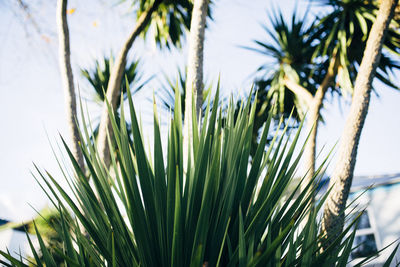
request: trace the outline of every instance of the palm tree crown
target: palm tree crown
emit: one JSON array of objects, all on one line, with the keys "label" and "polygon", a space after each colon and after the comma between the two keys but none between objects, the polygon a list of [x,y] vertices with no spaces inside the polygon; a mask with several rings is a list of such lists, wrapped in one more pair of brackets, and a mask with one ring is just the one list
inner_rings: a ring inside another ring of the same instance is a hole
[{"label": "palm tree crown", "polygon": [[[114,60],[112,56],[110,57],[104,57],[101,61],[97,60],[95,62],[95,67],[91,69],[81,69],[81,73],[91,86],[92,100],[100,106],[104,103],[105,99],[105,94],[107,91],[107,85],[110,78],[110,74]],[[130,88],[131,94],[133,95],[139,92],[143,87],[151,78],[144,80],[143,75],[139,70],[140,66],[140,60],[136,59],[131,61],[126,67],[124,71],[124,80],[121,84],[122,99],[126,101],[127,95],[127,88]],[[99,128],[98,123],[94,128],[94,137],[96,138],[98,134]],[[119,126],[120,119],[120,115],[118,111],[115,115]],[[120,98],[117,103],[117,107],[116,110],[119,110],[121,103]],[[130,125],[127,123],[127,129],[130,130]]]}]

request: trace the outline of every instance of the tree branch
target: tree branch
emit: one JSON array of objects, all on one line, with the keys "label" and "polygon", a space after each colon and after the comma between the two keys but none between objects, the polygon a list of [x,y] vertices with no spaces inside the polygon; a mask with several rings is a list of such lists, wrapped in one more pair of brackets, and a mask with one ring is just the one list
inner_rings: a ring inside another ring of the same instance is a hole
[{"label": "tree branch", "polygon": [[[141,15],[138,19],[135,27],[128,37],[121,50],[116,60],[112,69],[109,81],[107,86],[106,97],[112,108],[115,111],[119,99],[121,94],[121,84],[126,63],[126,59],[129,51],[136,39],[144,29],[151,19],[153,12],[155,12],[163,0],[155,0],[153,4],[145,11]],[[100,156],[107,168],[110,166],[110,153],[107,138],[107,131],[112,137],[112,132],[111,121],[108,112],[106,101],[104,101],[99,130],[99,134],[97,140],[97,145]]]},{"label": "tree branch", "polygon": [[321,106],[326,92],[333,80],[335,79],[339,65],[340,61],[338,57],[337,56],[337,50],[335,50],[333,54],[326,74],[322,82],[315,93],[314,100],[321,103]]},{"label": "tree branch", "polygon": [[284,80],[285,86],[297,96],[302,99],[307,103],[308,107],[311,107],[313,100],[313,95],[305,88],[297,83],[292,81],[292,80],[287,77],[285,77]]}]

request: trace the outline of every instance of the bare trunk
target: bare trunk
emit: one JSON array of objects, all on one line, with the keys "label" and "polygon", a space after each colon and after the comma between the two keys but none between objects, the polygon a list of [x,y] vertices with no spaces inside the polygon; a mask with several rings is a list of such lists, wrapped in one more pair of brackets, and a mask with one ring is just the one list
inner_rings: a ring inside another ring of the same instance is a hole
[{"label": "bare trunk", "polygon": [[372,82],[380,59],[382,46],[386,32],[397,4],[398,0],[385,0],[381,2],[376,21],[374,23],[370,32],[364,54],[355,83],[354,93],[351,108],[342,134],[341,143],[338,154],[338,160],[331,179],[331,185],[333,188],[326,202],[324,212],[322,224],[322,232],[325,236],[324,249],[342,232],[344,224],[344,212],[353,177],[353,173],[356,161],[357,151],[361,133],[367,113],[369,105]]},{"label": "bare trunk", "polygon": [[314,102],[312,108],[311,106],[308,112],[307,125],[307,131],[309,134],[308,140],[306,144],[304,154],[305,162],[304,162],[306,170],[306,179],[303,183],[302,188],[306,187],[306,186],[313,178],[315,171],[316,149],[317,136],[318,126],[318,122],[320,114],[320,108],[322,105],[322,98],[319,103]]},{"label": "bare trunk", "polygon": [[305,152],[304,159],[305,157],[306,179],[302,186],[303,190],[307,183],[312,180],[315,172],[316,148],[318,125],[319,120],[320,116],[320,111],[322,107],[326,91],[334,80],[339,65],[339,61],[336,56],[336,51],[333,56],[330,64],[328,68],[327,73],[314,96],[305,88],[298,84],[292,81],[288,78],[285,78],[285,86],[291,91],[298,97],[304,101],[305,101],[309,108],[307,122],[307,129],[310,135],[307,143],[305,148]]},{"label": "bare trunk", "polygon": [[[161,0],[155,0],[152,6],[142,14],[139,18],[134,29],[129,35],[113,65],[109,81],[107,87],[106,98],[114,111],[116,110],[117,103],[121,96],[121,85],[124,71],[126,64],[127,55],[135,40],[143,30],[150,20],[153,13],[163,1]],[[103,106],[99,129],[99,132],[97,140],[97,146],[99,154],[105,165],[108,168],[110,164],[110,152],[107,140],[107,134],[112,134],[111,122],[108,111],[107,105],[105,100]]]},{"label": "bare trunk", "polygon": [[323,105],[323,101],[326,93],[328,89],[331,85],[335,78],[339,64],[339,60],[338,60],[335,52],[331,60],[330,64],[328,68],[327,73],[314,96],[311,106],[309,108],[309,115],[307,121],[307,126],[310,136],[305,148],[305,165],[307,172],[306,177],[306,181],[303,186],[303,188],[312,180],[315,173],[316,152],[317,138],[318,127],[320,116],[320,112]]},{"label": "bare trunk", "polygon": [[203,59],[204,41],[205,29],[208,7],[209,0],[195,0],[192,13],[192,17],[190,29],[189,40],[188,61],[186,87],[185,107],[184,130],[184,139],[183,144],[184,158],[188,157],[188,146],[192,139],[192,111],[193,105],[196,105],[196,113],[201,115],[201,111],[203,91]]},{"label": "bare trunk", "polygon": [[73,77],[70,59],[70,48],[69,33],[66,15],[67,4],[67,0],[59,0],[57,3],[57,23],[59,42],[59,63],[63,86],[68,127],[71,140],[70,144],[72,153],[83,172],[85,167],[82,152],[79,145],[80,143],[80,137],[77,123],[76,100]]}]

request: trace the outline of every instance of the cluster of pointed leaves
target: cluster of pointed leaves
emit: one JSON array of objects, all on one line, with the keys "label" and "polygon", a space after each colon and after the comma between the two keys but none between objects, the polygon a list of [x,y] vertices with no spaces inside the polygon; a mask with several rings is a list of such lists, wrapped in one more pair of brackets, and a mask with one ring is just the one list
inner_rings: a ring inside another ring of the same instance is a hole
[{"label": "cluster of pointed leaves", "polygon": [[[81,73],[83,76],[89,83],[94,91],[94,100],[102,105],[105,99],[104,93],[107,92],[107,87],[109,80],[111,71],[113,66],[113,61],[114,59],[112,55],[111,57],[105,57],[100,61],[96,60],[94,68],[90,69],[81,69]],[[124,71],[123,78],[124,76],[127,82],[122,82],[121,83],[121,90],[123,94],[125,100],[127,96],[127,83],[128,84],[131,89],[131,94],[134,94],[141,90],[147,81],[142,82],[143,76],[139,71],[140,60],[132,60],[131,63],[127,64]],[[118,102],[118,107],[120,106],[120,102]]]},{"label": "cluster of pointed leaves", "polygon": [[[332,55],[334,48],[338,48],[340,60],[340,67],[337,82],[333,88],[342,93],[352,93],[353,83],[357,75],[358,66],[360,65],[368,36],[377,15],[379,2],[375,0],[364,1],[356,0],[318,0],[316,2],[326,8],[332,8],[332,12],[321,18],[316,26],[321,30],[323,34],[320,39],[320,44],[314,57],[328,57]],[[393,71],[400,68],[399,61],[393,59],[390,55],[400,56],[400,42],[399,21],[395,19],[391,22],[384,44],[384,48],[380,63],[377,69],[376,78],[388,86],[393,88],[398,89],[398,85],[394,84],[391,78]]]},{"label": "cluster of pointed leaves", "polygon": [[273,16],[270,16],[270,24],[272,28],[264,27],[271,41],[266,43],[259,41],[255,41],[257,48],[247,48],[251,50],[267,56],[269,60],[257,69],[258,76],[254,83],[254,92],[257,93],[256,110],[253,132],[253,154],[257,144],[262,127],[268,117],[268,111],[272,112],[273,118],[277,126],[280,118],[284,118],[285,125],[292,124],[296,127],[304,116],[307,106],[290,91],[285,85],[285,78],[289,78],[305,86],[314,94],[317,88],[315,83],[309,83],[308,77],[317,69],[310,62],[317,45],[314,41],[315,36],[319,34],[312,24],[310,27],[304,19],[299,19],[296,14],[293,14],[289,25],[281,13],[277,13]]},{"label": "cluster of pointed leaves", "polygon": [[[264,148],[272,116],[268,117],[256,155],[250,165],[249,160],[250,147],[255,108],[249,99],[241,108],[235,120],[235,110],[232,100],[223,128],[221,109],[216,106],[207,110],[202,128],[193,120],[193,140],[186,173],[183,164],[182,120],[180,97],[177,93],[174,116],[170,121],[167,146],[164,153],[156,108],[154,112],[154,153],[145,150],[141,128],[128,90],[129,110],[134,140],[131,144],[124,124],[117,125],[109,105],[117,151],[113,151],[118,161],[112,156],[112,171],[106,170],[99,159],[96,147],[89,142],[89,130],[83,126],[82,140],[86,140],[87,144],[81,146],[91,178],[90,183],[65,144],[74,169],[74,178],[63,172],[70,188],[65,188],[50,174],[38,170],[42,187],[60,214],[59,231],[63,246],[50,250],[37,230],[40,251],[30,242],[34,259],[29,264],[36,266],[56,266],[54,253],[63,258],[65,266],[273,266],[346,266],[355,234],[350,232],[356,221],[352,222],[327,250],[320,252],[321,237],[316,217],[325,197],[314,207],[310,201],[315,191],[313,182],[309,183],[306,190],[300,191],[298,185],[293,191],[287,191],[302,155],[303,148],[300,153],[295,152],[300,131],[293,137],[292,143],[286,135],[276,135],[268,152]],[[28,266],[22,260],[0,251],[8,261],[0,260],[6,266]],[[121,106],[121,118],[125,120],[124,106]],[[74,213],[74,217],[65,216],[70,212]],[[218,92],[214,102],[218,103]],[[196,118],[194,107],[192,116]],[[316,172],[321,174],[322,167]]]},{"label": "cluster of pointed leaves", "polygon": [[[257,48],[246,48],[256,52],[267,56],[270,60],[258,68],[257,73],[261,75],[255,79],[254,86],[254,92],[257,93],[256,109],[253,132],[253,154],[258,141],[261,129],[268,117],[269,112],[271,112],[276,125],[279,125],[279,120],[283,117],[285,121],[285,125],[291,124],[296,127],[304,116],[306,107],[291,91],[286,88],[284,80],[287,77],[302,84],[307,83],[307,79],[315,68],[310,64],[305,64],[313,55],[317,45],[313,41],[318,33],[314,27],[308,26],[305,20],[299,20],[296,14],[293,14],[290,26],[280,12],[270,17],[270,24],[273,28],[263,27],[272,41],[268,43],[264,43],[260,41],[255,41]],[[308,87],[314,94],[316,90],[315,84],[308,84]],[[252,99],[256,98],[254,93]]]},{"label": "cluster of pointed leaves", "polygon": [[[162,1],[158,8],[154,13],[151,21],[145,28],[142,34],[144,36],[151,32],[153,38],[156,44],[160,47],[166,47],[170,50],[171,46],[181,47],[182,43],[182,38],[184,35],[186,30],[190,30],[191,17],[193,6],[193,1],[189,0],[135,0],[131,2],[137,9],[136,13],[138,17],[144,12],[156,1]],[[212,19],[211,10],[212,1],[209,1],[208,17]]]},{"label": "cluster of pointed leaves", "polygon": [[[286,20],[279,11],[270,17],[269,26],[264,28],[271,42],[255,41],[257,47],[251,49],[267,56],[268,62],[257,69],[258,75],[255,82],[258,95],[265,95],[265,101],[276,103],[275,111],[276,117],[288,116],[294,107],[294,118],[301,119],[304,115],[304,111],[309,108],[286,87],[284,79],[288,78],[304,87],[313,95],[326,75],[330,61],[335,53],[339,58],[339,65],[336,75],[335,83],[330,85],[331,92],[336,92],[340,94],[351,94],[358,67],[361,61],[369,32],[375,19],[378,8],[377,1],[343,0],[316,0],[312,2],[323,6],[324,10],[328,10],[326,15],[311,18],[312,24],[307,13],[300,20],[294,11],[291,20]],[[384,49],[380,63],[378,67],[376,76],[378,80],[393,88],[398,88],[393,82],[391,78],[393,71],[400,68],[400,64],[388,54],[399,55],[400,45],[399,22],[393,20],[384,43]],[[271,105],[271,103],[265,104],[260,101],[260,105]]]},{"label": "cluster of pointed leaves", "polygon": [[[81,73],[91,86],[90,87],[90,93],[94,102],[98,103],[101,107],[103,104],[105,99],[105,95],[103,94],[107,92],[107,86],[110,78],[110,74],[113,66],[113,56],[109,57],[105,57],[100,61],[96,60],[94,68],[90,69],[81,69]],[[130,88],[130,93],[133,95],[137,93],[148,83],[151,78],[144,80],[142,74],[139,70],[140,64],[140,60],[133,60],[132,62],[126,65],[123,76],[126,80],[121,83],[121,91],[123,97],[117,102],[117,106],[116,110],[118,110],[121,105],[121,101],[126,100],[127,96],[127,88]],[[97,137],[99,128],[98,124],[94,126],[93,136]],[[117,112],[116,117],[118,124],[120,123],[120,116]],[[127,128],[130,133],[130,125],[127,121]]]},{"label": "cluster of pointed leaves", "polygon": [[274,15],[270,16],[268,25],[272,28],[264,27],[271,41],[266,43],[259,41],[255,41],[257,48],[248,48],[254,51],[267,56],[268,61],[257,69],[258,76],[255,81],[256,91],[260,98],[260,105],[267,107],[274,107],[273,112],[275,118],[280,118],[282,114],[287,119],[290,115],[291,111],[295,106],[294,111],[293,118],[300,120],[304,117],[305,106],[285,85],[285,78],[288,78],[304,86],[314,95],[317,88],[317,83],[310,83],[309,78],[318,68],[312,64],[311,60],[318,44],[314,41],[319,37],[319,33],[313,24],[309,25],[305,18],[299,19],[296,13],[293,14],[289,23],[285,20],[282,13],[278,12]]}]

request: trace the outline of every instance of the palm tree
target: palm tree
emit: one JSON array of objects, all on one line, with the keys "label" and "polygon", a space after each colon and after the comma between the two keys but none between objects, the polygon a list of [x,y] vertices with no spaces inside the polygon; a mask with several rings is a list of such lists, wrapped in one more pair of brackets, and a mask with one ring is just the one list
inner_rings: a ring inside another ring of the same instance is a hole
[{"label": "palm tree", "polygon": [[[190,0],[167,1],[165,0],[133,0],[133,2],[138,8],[137,14],[138,18],[135,26],[133,30],[128,36],[119,53],[114,64],[107,87],[107,93],[106,98],[112,109],[115,110],[120,94],[120,85],[123,78],[123,73],[128,53],[134,42],[139,35],[145,36],[148,32],[149,27],[153,19],[159,22],[153,31],[155,40],[159,45],[168,44],[179,45],[181,36],[183,32],[183,28],[187,28],[191,17],[192,5]],[[107,103],[104,101],[100,123],[99,134],[97,144],[100,156],[107,167],[110,163],[110,154],[107,139],[107,134],[111,128],[111,121],[108,115],[108,110]]]},{"label": "palm tree", "polygon": [[[278,13],[270,17],[269,23],[273,29],[264,28],[268,36],[273,41],[265,43],[256,40],[257,48],[245,48],[267,56],[270,60],[265,64],[259,67],[257,71],[258,76],[255,81],[256,88],[258,93],[265,91],[266,95],[265,100],[275,103],[274,117],[278,120],[282,114],[286,119],[294,106],[294,118],[301,119],[304,117],[307,106],[310,99],[310,94],[314,94],[316,90],[315,84],[310,82],[310,78],[319,79],[316,71],[320,71],[322,66],[316,67],[313,61],[313,55],[317,46],[315,43],[318,37],[319,31],[317,31],[313,24],[309,25],[305,22],[306,16],[300,20],[294,12],[291,18],[290,23],[286,22],[280,10]],[[296,83],[307,87],[308,92],[296,91],[297,87],[293,85],[290,81],[295,81]]]},{"label": "palm tree", "polygon": [[[316,142],[318,123],[321,119],[320,112],[327,91],[337,92],[342,95],[352,93],[354,80],[357,74],[359,66],[366,43],[365,41],[375,17],[376,6],[368,1],[350,0],[321,0],[320,4],[333,6],[333,12],[317,20],[309,29],[297,34],[293,31],[289,33],[282,19],[277,23],[273,23],[275,32],[267,31],[273,38],[274,44],[255,42],[262,48],[261,52],[274,58],[280,68],[275,73],[280,79],[278,85],[270,89],[280,94],[281,104],[285,96],[281,93],[286,91],[281,88],[289,89],[295,94],[297,99],[302,99],[308,108],[308,114],[307,123],[310,134],[305,153],[306,168],[308,169],[308,180],[312,177],[315,171]],[[400,66],[386,55],[378,66],[377,75],[378,79],[393,88],[397,88],[390,79],[390,72]],[[385,46],[394,52],[399,43],[399,35],[392,29],[385,41]],[[302,61],[293,61],[296,57]],[[292,20],[292,26],[295,20],[293,15]],[[313,51],[311,56],[308,47]],[[299,26],[305,22],[298,22]],[[264,65],[260,69],[265,69]]]},{"label": "palm tree", "polygon": [[[105,57],[100,61],[96,60],[94,68],[90,69],[81,69],[81,73],[86,80],[91,85],[88,91],[91,95],[92,102],[95,102],[101,108],[105,100],[105,94],[107,91],[107,87],[110,77],[110,73],[113,67],[114,58],[112,57]],[[127,95],[128,85],[132,95],[138,93],[151,78],[144,80],[142,74],[139,70],[141,60],[137,59],[131,61],[125,68],[124,73],[125,81],[121,83],[120,87],[123,95],[122,99],[126,101]],[[94,126],[92,140],[97,139],[99,132],[99,122]],[[120,125],[120,113],[116,111],[115,116],[118,125]],[[121,104],[121,98],[117,101],[116,110],[118,111],[122,103]],[[126,126],[129,133],[131,128],[129,123],[126,121]]]},{"label": "palm tree", "polygon": [[[315,166],[317,122],[326,92],[331,89],[345,95],[353,93],[353,82],[358,74],[360,65],[366,45],[366,40],[370,32],[372,25],[376,18],[377,5],[375,1],[343,0],[321,0],[319,3],[328,8],[332,8],[333,12],[320,19],[318,26],[323,34],[317,53],[317,58],[323,58],[324,57],[330,60],[331,66],[328,70],[320,87],[314,96],[314,102],[310,109],[309,124],[316,123],[311,133],[310,143],[306,148],[306,153],[311,171],[310,175],[314,172]],[[380,81],[393,88],[398,88],[390,79],[390,73],[395,69],[399,69],[400,65],[385,55],[377,67],[377,77]],[[393,51],[400,45],[399,40],[399,35],[396,31],[391,30],[388,37],[385,41],[385,46],[391,47]]]},{"label": "palm tree", "polygon": [[342,231],[344,223],[344,212],[349,192],[351,186],[356,159],[358,146],[362,130],[368,110],[373,80],[380,60],[386,33],[388,29],[396,7],[398,0],[381,0],[380,7],[377,16],[370,32],[355,84],[353,99],[349,114],[342,135],[341,143],[338,154],[338,160],[331,180],[332,190],[330,193],[325,206],[322,224],[322,233],[327,241],[324,246],[325,250],[330,244],[329,240],[332,240]]},{"label": "palm tree", "polygon": [[75,92],[73,76],[71,65],[70,52],[69,30],[66,16],[67,6],[67,0],[59,0],[57,3],[57,22],[59,42],[59,61],[60,71],[62,78],[64,93],[68,127],[71,140],[71,149],[81,169],[84,170],[85,167],[81,150],[79,146],[80,140],[79,132],[77,122],[76,97]]},{"label": "palm tree", "polygon": [[[278,13],[270,17],[270,25],[272,25],[272,30],[265,27],[267,34],[272,41],[266,43],[259,41],[255,41],[257,48],[247,48],[270,57],[272,61],[259,67],[257,71],[258,75],[255,82],[256,88],[256,92],[260,95],[259,99],[264,101],[263,106],[274,105],[274,117],[277,121],[282,116],[288,119],[293,109],[292,118],[298,121],[304,117],[307,109],[313,106],[314,96],[322,83],[323,78],[320,78],[326,73],[330,65],[326,62],[314,63],[315,51],[318,46],[318,39],[322,31],[313,24],[306,23],[306,15],[300,20],[294,11],[289,23],[286,22],[280,10]],[[314,121],[309,119],[309,130],[313,128]],[[260,113],[260,117],[266,119],[266,114]],[[314,173],[314,169],[310,169],[309,173]]]}]

